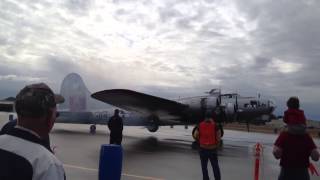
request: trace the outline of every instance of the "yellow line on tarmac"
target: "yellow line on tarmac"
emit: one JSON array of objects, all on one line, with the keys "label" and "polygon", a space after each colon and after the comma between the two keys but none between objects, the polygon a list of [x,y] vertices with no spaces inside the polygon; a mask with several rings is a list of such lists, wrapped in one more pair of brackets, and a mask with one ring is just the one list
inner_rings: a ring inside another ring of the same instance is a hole
[{"label": "yellow line on tarmac", "polygon": [[165,180],[163,179],[153,177],[139,176],[130,174],[122,173],[122,176],[135,177],[136,178],[150,180]]},{"label": "yellow line on tarmac", "polygon": [[[122,173],[122,176],[126,176],[131,177],[142,179],[149,180],[163,180],[165,179],[152,177],[142,176],[135,175],[124,173]],[[77,169],[91,171],[98,172],[98,169],[89,168],[85,167],[78,166],[67,164],[63,164],[64,167]]]},{"label": "yellow line on tarmac", "polygon": [[66,164],[63,164],[64,167],[72,168],[76,169],[85,170],[98,172],[98,170],[97,169],[89,168],[78,166]]}]

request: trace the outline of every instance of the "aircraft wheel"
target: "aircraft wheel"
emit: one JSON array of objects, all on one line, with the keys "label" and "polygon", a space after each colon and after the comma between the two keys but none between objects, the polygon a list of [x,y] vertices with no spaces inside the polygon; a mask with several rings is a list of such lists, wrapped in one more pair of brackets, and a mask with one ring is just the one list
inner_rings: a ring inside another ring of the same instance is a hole
[{"label": "aircraft wheel", "polygon": [[96,126],[95,125],[91,125],[90,128],[90,132],[91,134],[95,134],[96,132]]}]

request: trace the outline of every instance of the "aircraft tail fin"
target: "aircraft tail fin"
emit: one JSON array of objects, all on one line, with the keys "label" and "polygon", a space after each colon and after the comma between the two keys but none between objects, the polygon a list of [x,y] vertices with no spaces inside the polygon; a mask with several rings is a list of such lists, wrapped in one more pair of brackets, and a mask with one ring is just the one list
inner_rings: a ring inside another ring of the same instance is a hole
[{"label": "aircraft tail fin", "polygon": [[206,92],[207,94],[212,95],[220,95],[221,93],[221,89],[212,89],[208,92]]},{"label": "aircraft tail fin", "polygon": [[61,111],[76,112],[88,112],[98,110],[104,110],[110,108],[111,108],[111,106],[91,98],[91,92],[89,91],[80,75],[76,73],[71,73],[66,76],[62,82],[60,90],[60,94],[65,98],[65,102],[61,104],[58,105],[58,109]]},{"label": "aircraft tail fin", "polygon": [[71,73],[66,76],[62,82],[60,90],[60,94],[65,98],[65,102],[63,104],[59,105],[59,109],[64,110],[62,111],[80,112],[87,111],[87,102],[90,95],[91,94],[85,85],[82,79],[79,75],[75,73]]}]

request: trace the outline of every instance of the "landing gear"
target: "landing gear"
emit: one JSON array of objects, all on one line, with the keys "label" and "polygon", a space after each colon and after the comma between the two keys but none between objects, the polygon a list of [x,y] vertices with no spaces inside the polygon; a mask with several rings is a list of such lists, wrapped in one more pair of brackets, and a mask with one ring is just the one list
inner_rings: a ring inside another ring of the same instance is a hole
[{"label": "landing gear", "polygon": [[95,134],[96,132],[96,125],[91,125],[90,128],[90,132],[91,134]]},{"label": "landing gear", "polygon": [[158,116],[152,115],[148,117],[149,122],[147,123],[150,124],[146,126],[150,133],[151,132],[156,132],[159,128],[159,120]]}]

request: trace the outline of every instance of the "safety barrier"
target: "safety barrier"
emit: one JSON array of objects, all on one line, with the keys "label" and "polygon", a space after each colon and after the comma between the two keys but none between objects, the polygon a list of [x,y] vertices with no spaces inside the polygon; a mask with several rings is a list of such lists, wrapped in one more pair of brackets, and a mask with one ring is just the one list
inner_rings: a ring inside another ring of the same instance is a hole
[{"label": "safety barrier", "polygon": [[99,168],[99,180],[120,180],[121,176],[122,167],[123,151],[121,146],[120,145],[116,145],[110,144],[112,145],[101,145],[100,157]]},{"label": "safety barrier", "polygon": [[260,174],[260,167],[261,159],[263,148],[261,144],[260,143],[256,143],[256,145],[254,147],[254,180],[259,180]]}]

